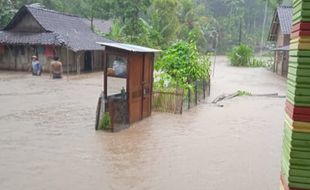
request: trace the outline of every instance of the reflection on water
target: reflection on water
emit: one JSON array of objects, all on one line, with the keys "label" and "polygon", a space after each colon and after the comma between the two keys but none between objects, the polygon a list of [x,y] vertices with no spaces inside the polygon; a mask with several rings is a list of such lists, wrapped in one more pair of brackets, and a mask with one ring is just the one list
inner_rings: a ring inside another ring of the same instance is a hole
[{"label": "reflection on water", "polygon": [[[260,97],[240,97],[223,103],[225,107],[221,108],[208,104],[203,104],[182,115],[155,113],[149,118],[134,125],[130,128],[117,133],[110,133],[94,130],[96,102],[101,89],[101,74],[93,74],[88,77],[67,81],[54,81],[45,76],[37,78],[28,75],[21,79],[17,77],[20,73],[0,72],[0,93],[6,95],[0,96],[0,189],[29,189],[33,190],[52,189],[133,189],[175,189],[186,190],[190,189],[213,190],[231,189],[246,190],[277,189],[280,169],[280,162],[284,99],[280,99]],[[228,93],[237,89],[251,91],[263,91],[285,93],[284,81],[261,69],[248,70],[218,65],[212,93],[216,96],[226,89]],[[247,85],[241,82],[243,77],[248,78]],[[230,86],[223,88],[229,82]],[[259,75],[261,80],[256,80]]]}]

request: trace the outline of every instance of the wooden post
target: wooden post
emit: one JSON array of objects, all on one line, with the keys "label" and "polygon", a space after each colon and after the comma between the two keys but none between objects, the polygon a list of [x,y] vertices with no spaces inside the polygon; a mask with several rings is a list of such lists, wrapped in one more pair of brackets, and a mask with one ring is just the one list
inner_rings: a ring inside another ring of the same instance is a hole
[{"label": "wooden post", "polygon": [[204,78],[202,86],[203,90],[203,98],[205,101],[206,95],[206,91],[205,93],[206,89],[206,81]]},{"label": "wooden post", "polygon": [[152,55],[151,58],[151,74],[152,74],[151,78],[150,93],[151,93],[150,100],[150,107],[151,113],[152,115],[152,110],[153,94],[153,90],[154,74],[154,59],[155,53],[150,54]]},{"label": "wooden post", "polygon": [[210,77],[209,77],[207,85],[209,86],[207,86],[208,90],[208,94],[206,95],[210,96],[211,92],[211,81]]},{"label": "wooden post", "polygon": [[67,50],[66,48],[67,52],[66,50],[67,58],[66,57],[67,64],[67,81],[69,81],[69,42],[68,38],[69,40],[68,35],[69,35],[67,31],[66,35],[67,39],[66,38],[67,42],[66,46]]},{"label": "wooden post", "polygon": [[67,61],[66,59],[67,63],[67,80],[69,80],[69,50],[68,45],[66,46],[67,50],[66,48],[67,52],[67,59],[66,57]]},{"label": "wooden post", "polygon": [[13,53],[14,51],[14,70],[17,71],[17,59],[18,53],[18,49],[15,45],[14,49]]},{"label": "wooden post", "polygon": [[77,59],[78,55],[77,56],[78,52],[77,51],[74,55],[75,59],[76,70],[76,74],[80,74],[78,72],[78,57]]},{"label": "wooden post", "polygon": [[81,68],[80,67],[80,60],[81,52],[78,51],[76,54],[76,65],[77,69],[76,67],[77,71],[77,74],[80,75]]},{"label": "wooden post", "polygon": [[178,101],[178,83],[176,83],[175,97],[174,95],[175,99],[175,103],[174,110],[174,114],[178,113],[177,112],[177,107],[178,103],[177,105]]},{"label": "wooden post", "polygon": [[104,55],[104,97],[106,101],[107,97],[107,81],[108,83],[107,79],[107,75],[108,61],[108,56],[105,52]]},{"label": "wooden post", "polygon": [[188,90],[188,111],[190,108],[191,96],[191,92],[189,88]]},{"label": "wooden post", "polygon": [[101,110],[102,97],[101,95],[98,99],[96,113],[96,117],[95,130],[98,130],[100,122],[100,120],[101,114],[100,116]]},{"label": "wooden post", "polygon": [[141,115],[140,120],[144,119],[143,118],[144,102],[144,92],[145,88],[144,90],[145,86],[145,73],[144,75],[145,69],[145,53],[143,53],[142,56],[143,56],[142,69],[142,74],[141,89],[142,89],[141,94],[142,101],[141,102]]},{"label": "wooden post", "polygon": [[195,81],[195,86],[194,90],[195,96],[195,105],[198,105],[198,94],[197,89],[197,87],[198,89],[197,84],[199,82]]}]

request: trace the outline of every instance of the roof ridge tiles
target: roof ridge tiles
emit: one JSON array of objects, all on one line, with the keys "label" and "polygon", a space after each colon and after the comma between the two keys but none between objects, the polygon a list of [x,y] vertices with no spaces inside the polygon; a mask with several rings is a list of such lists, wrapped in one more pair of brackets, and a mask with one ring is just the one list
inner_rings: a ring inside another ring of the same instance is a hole
[{"label": "roof ridge tiles", "polygon": [[293,8],[293,6],[289,5],[282,5],[278,6],[278,8]]},{"label": "roof ridge tiles", "polygon": [[49,9],[43,7],[35,6],[32,4],[28,5],[24,5],[25,7],[29,9],[29,8],[39,10],[48,12],[57,14],[67,16],[80,18],[84,18],[82,17],[81,16],[69,13],[61,12]]}]

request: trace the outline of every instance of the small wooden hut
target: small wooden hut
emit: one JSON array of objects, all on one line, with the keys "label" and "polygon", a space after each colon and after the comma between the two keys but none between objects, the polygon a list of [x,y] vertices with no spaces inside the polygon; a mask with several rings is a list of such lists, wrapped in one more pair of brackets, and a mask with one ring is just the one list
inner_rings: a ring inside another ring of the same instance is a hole
[{"label": "small wooden hut", "polygon": [[293,11],[291,6],[279,6],[275,11],[268,37],[268,41],[274,42],[276,47],[273,49],[274,53],[274,66],[273,70],[279,75],[286,77],[287,77],[288,69],[288,64],[290,37],[292,25],[292,17]]},{"label": "small wooden hut", "polygon": [[[113,130],[120,125],[132,124],[133,123],[141,120],[151,115],[152,90],[153,80],[154,54],[160,50],[158,50],[134,45],[119,43],[99,42],[97,43],[105,47],[104,56],[104,87],[103,91],[104,103],[104,112],[109,112],[111,118]],[[114,83],[112,87],[110,83]]]},{"label": "small wooden hut", "polygon": [[43,71],[48,71],[50,61],[55,55],[58,56],[63,63],[65,70],[69,69],[70,72],[78,72],[100,70],[103,68],[102,62],[103,48],[98,44],[96,44],[97,41],[112,42],[112,41],[99,36],[92,31],[90,27],[83,18],[42,8],[36,5],[25,5],[18,11],[8,25],[0,33],[0,69],[28,71],[31,67],[31,56],[34,55],[38,56],[39,60],[43,67]]}]

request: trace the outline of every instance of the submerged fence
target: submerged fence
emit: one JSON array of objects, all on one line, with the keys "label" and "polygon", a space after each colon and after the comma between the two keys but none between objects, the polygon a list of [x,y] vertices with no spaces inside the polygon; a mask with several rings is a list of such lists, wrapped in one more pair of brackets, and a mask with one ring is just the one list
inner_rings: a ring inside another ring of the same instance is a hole
[{"label": "submerged fence", "polygon": [[155,91],[153,92],[152,103],[152,110],[154,111],[163,112],[167,112],[171,113],[180,114],[182,113],[183,101],[183,93],[174,92],[176,93],[171,92]]},{"label": "submerged fence", "polygon": [[152,110],[154,111],[163,112],[167,112],[177,114],[182,114],[183,110],[188,110],[193,107],[204,101],[210,94],[210,81],[197,81],[193,83],[194,89],[192,90],[183,91],[179,90],[175,90],[175,92],[155,91],[153,91],[152,104]]}]

